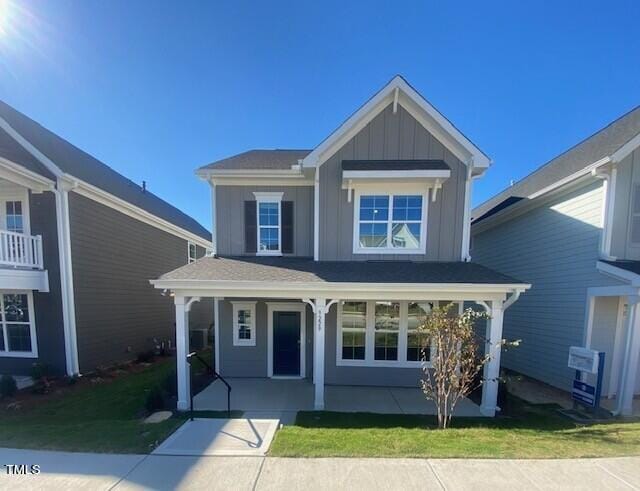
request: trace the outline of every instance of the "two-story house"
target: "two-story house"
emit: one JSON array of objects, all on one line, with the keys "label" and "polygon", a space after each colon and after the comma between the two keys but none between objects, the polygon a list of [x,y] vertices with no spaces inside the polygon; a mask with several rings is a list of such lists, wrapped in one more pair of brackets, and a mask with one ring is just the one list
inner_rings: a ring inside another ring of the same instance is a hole
[{"label": "two-story house", "polygon": [[[168,264],[177,267],[200,258],[211,245],[209,232],[193,219],[6,104],[0,102],[0,374],[27,375],[34,363],[45,365],[54,373],[72,375],[133,358],[140,352],[153,349],[156,342],[174,340],[173,301],[150,286],[147,279],[166,271]],[[193,327],[208,329],[213,317],[213,307],[210,302],[209,316],[205,305],[192,320]]]},{"label": "two-story house", "polygon": [[631,414],[634,394],[640,393],[640,311],[638,305],[640,293],[640,106],[547,163],[525,178],[473,210],[472,253],[474,261],[524,280],[534,285],[505,316],[505,336],[523,340],[519,349],[506,353],[503,359],[507,367],[568,391],[575,372],[567,367],[569,346],[585,346],[605,353],[604,396],[614,398],[614,413]]},{"label": "two-story house", "polygon": [[186,409],[189,399],[186,329],[190,307],[203,298],[215,298],[215,369],[225,377],[306,377],[314,383],[314,408],[324,408],[325,385],[418,387],[422,373],[421,350],[431,357],[429,341],[415,332],[421,318],[436,304],[474,302],[489,310],[492,317],[486,331],[492,358],[486,367],[481,410],[486,416],[495,414],[503,312],[529,285],[468,261],[470,225],[470,197],[473,180],[484,174],[491,160],[405,81],[398,75],[312,150],[253,150],[201,167],[196,173],[211,184],[215,257],[206,257],[152,281],[156,288],[171,290],[175,296],[178,358],[179,409]]}]

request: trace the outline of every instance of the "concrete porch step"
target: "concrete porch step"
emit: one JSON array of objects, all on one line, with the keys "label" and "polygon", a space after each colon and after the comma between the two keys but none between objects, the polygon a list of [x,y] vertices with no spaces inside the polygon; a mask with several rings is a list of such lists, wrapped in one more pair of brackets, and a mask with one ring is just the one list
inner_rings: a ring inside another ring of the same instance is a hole
[{"label": "concrete porch step", "polygon": [[220,456],[265,456],[280,425],[279,419],[257,419],[249,418],[227,419],[214,419],[199,418],[186,422],[153,452],[154,455]]}]

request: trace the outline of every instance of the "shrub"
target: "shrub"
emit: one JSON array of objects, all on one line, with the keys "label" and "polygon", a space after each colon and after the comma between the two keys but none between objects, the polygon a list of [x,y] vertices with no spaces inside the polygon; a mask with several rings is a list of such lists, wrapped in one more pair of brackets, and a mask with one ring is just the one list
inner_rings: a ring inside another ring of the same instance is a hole
[{"label": "shrub", "polygon": [[0,378],[0,394],[3,398],[12,397],[17,391],[17,385],[15,380],[13,376],[9,375],[3,375]]},{"label": "shrub", "polygon": [[34,381],[38,381],[48,377],[51,371],[49,365],[37,362],[32,364],[30,371],[30,376]]},{"label": "shrub", "polygon": [[153,387],[147,395],[145,403],[145,407],[148,412],[152,413],[158,410],[164,409],[165,405],[165,396],[163,390],[159,387]]}]

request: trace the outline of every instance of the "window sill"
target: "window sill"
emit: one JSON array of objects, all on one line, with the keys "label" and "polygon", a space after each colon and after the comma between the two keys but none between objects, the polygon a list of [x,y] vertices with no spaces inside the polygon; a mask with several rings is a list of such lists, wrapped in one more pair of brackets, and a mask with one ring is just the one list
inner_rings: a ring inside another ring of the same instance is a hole
[{"label": "window sill", "polygon": [[38,354],[35,352],[10,352],[0,351],[0,358],[38,358]]},{"label": "window sill", "polygon": [[257,251],[256,256],[264,256],[281,257],[283,254],[280,252],[258,252]]},{"label": "window sill", "polygon": [[369,368],[374,367],[399,368],[432,368],[432,362],[397,361],[371,360],[342,360],[338,359],[336,362],[336,366],[361,367],[365,367]]},{"label": "window sill", "polygon": [[234,341],[233,344],[234,347],[255,347],[256,345],[255,341],[251,342],[244,342]]},{"label": "window sill", "polygon": [[398,255],[422,255],[426,253],[426,248],[414,249],[390,248],[353,248],[353,254],[375,254]]}]

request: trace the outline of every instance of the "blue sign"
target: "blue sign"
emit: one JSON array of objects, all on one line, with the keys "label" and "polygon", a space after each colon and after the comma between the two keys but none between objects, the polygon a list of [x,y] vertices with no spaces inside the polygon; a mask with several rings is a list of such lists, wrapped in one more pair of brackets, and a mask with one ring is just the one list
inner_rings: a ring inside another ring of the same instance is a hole
[{"label": "blue sign", "polygon": [[573,400],[591,408],[598,408],[601,394],[603,371],[604,373],[604,362],[605,354],[601,351],[599,355],[597,377],[596,385],[590,385],[581,380],[581,371],[576,369],[576,377],[573,383],[572,392],[571,392]]},{"label": "blue sign", "polygon": [[582,403],[592,407],[596,407],[597,406],[595,394],[596,394],[596,387],[583,382],[580,380],[574,380],[573,383],[572,398]]}]

